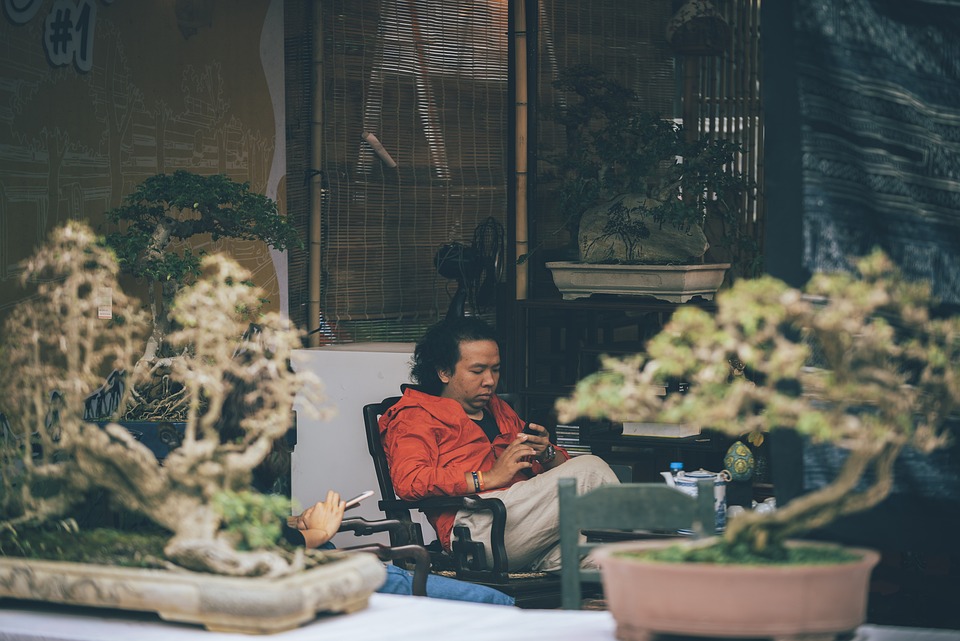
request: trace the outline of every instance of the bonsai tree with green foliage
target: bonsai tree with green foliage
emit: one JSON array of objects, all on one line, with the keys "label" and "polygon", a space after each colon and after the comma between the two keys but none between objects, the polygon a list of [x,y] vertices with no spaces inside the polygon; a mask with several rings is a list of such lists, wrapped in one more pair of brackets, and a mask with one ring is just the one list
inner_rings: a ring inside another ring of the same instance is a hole
[{"label": "bonsai tree with green foliage", "polygon": [[[745,552],[777,559],[785,556],[784,540],[830,523],[834,518],[871,508],[891,493],[895,459],[908,443],[926,452],[946,442],[949,420],[956,421],[960,397],[960,318],[931,314],[933,301],[928,283],[908,281],[881,251],[857,261],[855,273],[815,274],[802,292],[771,277],[741,280],[718,296],[715,314],[693,307],[680,307],[660,333],[647,344],[647,353],[621,359],[606,358],[602,370],[580,381],[571,397],[557,402],[560,421],[588,417],[627,421],[694,422],[732,435],[792,428],[816,442],[830,442],[850,452],[834,481],[767,514],[748,512],[729,521],[722,540],[727,553]],[[689,381],[688,393],[658,397],[655,389],[670,380]]]},{"label": "bonsai tree with green foliage", "polygon": [[[286,498],[250,492],[252,472],[292,424],[294,397],[303,393],[305,411],[322,408],[319,382],[308,372],[296,372],[290,367],[291,351],[300,345],[300,333],[277,313],[259,315],[260,340],[237,344],[248,323],[247,312],[257,308],[261,290],[244,284],[251,276],[232,261],[216,254],[202,258],[194,283],[179,290],[171,309],[176,329],[166,337],[182,355],[171,364],[170,378],[189,392],[182,443],[159,465],[153,452],[115,422],[102,427],[84,420],[84,399],[100,385],[103,370],[132,368],[149,325],[146,315],[130,303],[116,279],[120,270],[112,253],[86,226],[75,222],[55,231],[50,242],[23,265],[22,281],[37,283],[37,294],[14,309],[3,329],[1,350],[7,363],[0,370],[0,408],[10,425],[0,442],[0,531],[22,530],[61,520],[91,493],[103,492],[126,510],[143,515],[170,535],[163,550],[167,559],[185,568],[237,575],[282,575],[304,567],[304,552],[288,553],[274,545],[290,506]],[[112,287],[114,301],[125,313],[109,321],[98,318],[99,290]],[[22,545],[30,546],[30,536],[22,536]]]},{"label": "bonsai tree with green foliage", "polygon": [[148,178],[125,198],[123,204],[107,213],[107,219],[120,229],[106,235],[106,243],[115,251],[122,272],[146,281],[153,328],[144,358],[150,362],[158,356],[169,356],[164,339],[171,329],[170,307],[178,291],[197,277],[203,252],[194,253],[188,241],[202,235],[209,235],[214,242],[222,238],[261,241],[279,251],[302,244],[294,228],[278,211],[275,201],[262,194],[250,191],[249,183],[239,183],[223,175],[204,176],[179,169],[171,174],[160,174]]},{"label": "bonsai tree with green foliage", "polygon": [[[239,183],[223,175],[203,176],[179,169],[171,174],[158,174],[147,179],[125,198],[123,204],[107,213],[107,219],[119,228],[106,235],[106,244],[115,251],[122,272],[146,283],[151,329],[136,371],[137,418],[179,420],[187,400],[176,390],[172,392],[165,379],[171,360],[191,348],[190,343],[174,347],[166,338],[176,327],[171,313],[174,300],[180,290],[198,278],[203,251],[195,252],[190,241],[207,234],[214,242],[222,238],[259,241],[280,250],[302,245],[295,229],[278,211],[276,203],[267,196],[251,191],[248,183]],[[239,340],[242,332],[233,338]]]},{"label": "bonsai tree with green foliage", "polygon": [[565,129],[566,149],[553,161],[560,184],[559,206],[573,236],[578,238],[579,259],[591,263],[643,263],[700,262],[709,246],[704,228],[714,234],[710,240],[716,245],[755,253],[755,243],[743,233],[739,216],[749,184],[734,162],[740,147],[727,140],[702,138],[688,142],[684,129],[673,120],[638,110],[636,94],[590,66],[577,66],[564,70],[554,85],[568,96],[563,107],[553,109],[552,118]]}]

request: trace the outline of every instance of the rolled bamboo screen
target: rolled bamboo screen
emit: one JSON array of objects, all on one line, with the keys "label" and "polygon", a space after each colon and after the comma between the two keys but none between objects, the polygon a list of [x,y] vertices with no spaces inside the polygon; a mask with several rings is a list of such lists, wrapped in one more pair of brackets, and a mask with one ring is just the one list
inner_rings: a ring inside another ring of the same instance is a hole
[{"label": "rolled bamboo screen", "polygon": [[[323,0],[320,29],[323,41],[322,166],[310,168],[322,172],[322,242],[320,312],[332,342],[363,340],[412,340],[445,312],[457,284],[437,274],[434,255],[446,242],[470,243],[476,226],[491,216],[506,224],[507,84],[507,3],[491,0]],[[316,320],[307,319],[308,327],[316,327]]]}]

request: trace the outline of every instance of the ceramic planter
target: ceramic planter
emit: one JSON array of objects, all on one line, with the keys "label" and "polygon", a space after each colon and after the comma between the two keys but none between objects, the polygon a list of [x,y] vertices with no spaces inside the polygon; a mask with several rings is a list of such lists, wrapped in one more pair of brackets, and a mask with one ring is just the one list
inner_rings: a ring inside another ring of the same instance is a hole
[{"label": "ceramic planter", "polygon": [[830,565],[757,566],[651,562],[620,556],[622,552],[647,550],[676,543],[662,541],[634,541],[600,546],[593,553],[599,565],[608,606],[617,623],[617,638],[623,641],[646,641],[656,634],[669,634],[720,637],[760,637],[783,639],[800,637],[830,639],[839,633],[852,631],[865,621],[870,573],[879,560],[879,554],[869,549],[846,548],[862,557],[858,562]]},{"label": "ceramic planter", "polygon": [[233,577],[180,570],[146,569],[0,557],[0,596],[61,604],[155,612],[164,620],[202,625],[209,630],[255,634],[273,633],[294,628],[312,620],[321,612],[340,613],[356,611],[366,607],[370,596],[385,580],[386,570],[375,555],[363,553],[336,553],[333,561],[297,574],[274,579],[258,577]]},{"label": "ceramic planter", "polygon": [[684,303],[696,297],[711,301],[723,280],[730,263],[680,265],[592,264],[569,261],[546,262],[552,273],[554,281],[566,301],[589,296],[595,293],[640,296],[648,296],[674,303]]}]

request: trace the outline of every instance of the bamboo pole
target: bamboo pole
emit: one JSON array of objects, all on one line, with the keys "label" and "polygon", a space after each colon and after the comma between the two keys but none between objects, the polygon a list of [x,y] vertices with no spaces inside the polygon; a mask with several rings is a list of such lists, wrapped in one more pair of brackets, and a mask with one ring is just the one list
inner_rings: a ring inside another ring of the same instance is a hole
[{"label": "bamboo pole", "polygon": [[[311,155],[311,165],[310,204],[308,259],[308,307],[306,324],[309,331],[319,327],[321,310],[320,302],[321,290],[321,241],[323,165],[323,105],[324,101],[323,86],[323,76],[324,62],[322,36],[323,3],[316,1],[313,5],[312,34],[313,38],[312,55],[313,63],[312,86]],[[310,333],[308,345],[315,348],[320,345],[321,332]]]},{"label": "bamboo pole", "polygon": [[760,256],[763,256],[765,229],[764,159],[764,110],[758,87],[763,62],[760,53],[760,44],[761,32],[760,17],[761,13],[760,0],[753,0],[749,3],[751,8],[749,38],[751,67],[750,78],[748,83],[750,104],[756,108],[755,112],[751,110],[751,117],[756,119],[755,126],[751,128],[751,132],[755,138],[750,142],[756,150],[756,159],[755,178],[757,185],[757,196],[754,215],[756,239],[759,245]]},{"label": "bamboo pole", "polygon": [[[528,252],[529,243],[528,234],[528,215],[527,200],[528,174],[527,147],[528,143],[527,76],[527,30],[525,1],[516,1],[516,13],[514,29],[515,107],[516,136],[515,153],[515,203],[516,213],[515,230],[516,260]],[[515,296],[516,300],[524,300],[528,297],[529,275],[528,261],[516,265],[516,283]]]},{"label": "bamboo pole", "polygon": [[682,60],[684,79],[684,85],[682,105],[683,109],[682,115],[685,138],[688,142],[696,141],[701,127],[699,121],[699,88],[700,78],[699,68],[701,61],[699,57],[687,54],[683,56]]}]

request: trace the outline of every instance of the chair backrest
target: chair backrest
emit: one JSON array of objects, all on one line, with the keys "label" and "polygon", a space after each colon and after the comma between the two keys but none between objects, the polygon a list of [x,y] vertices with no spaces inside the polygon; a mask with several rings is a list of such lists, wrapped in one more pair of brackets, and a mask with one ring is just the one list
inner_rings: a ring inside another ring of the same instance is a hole
[{"label": "chair backrest", "polygon": [[[368,404],[363,407],[363,414],[365,433],[369,453],[373,461],[378,482],[381,498],[387,501],[394,500],[396,496],[391,478],[385,450],[380,436],[379,425],[379,418],[394,404],[399,400],[399,396],[385,398],[380,402]],[[397,516],[387,513],[387,518],[398,518]]]},{"label": "chair backrest", "polygon": [[715,532],[715,514],[713,482],[709,480],[698,483],[698,496],[694,497],[663,483],[630,483],[602,486],[582,495],[577,495],[576,480],[562,477],[559,481],[559,522],[560,528],[562,605],[564,609],[580,609],[582,596],[582,582],[600,582],[600,573],[595,569],[581,568],[580,560],[600,543],[593,541],[581,542],[581,531],[593,529],[623,532],[638,531],[637,538],[644,538],[643,533],[670,533],[679,535],[677,531],[690,531],[696,538]]}]

